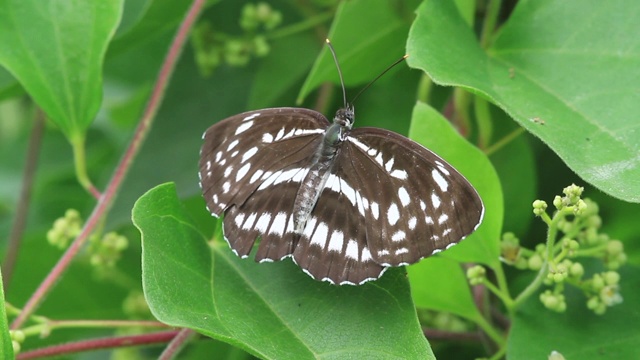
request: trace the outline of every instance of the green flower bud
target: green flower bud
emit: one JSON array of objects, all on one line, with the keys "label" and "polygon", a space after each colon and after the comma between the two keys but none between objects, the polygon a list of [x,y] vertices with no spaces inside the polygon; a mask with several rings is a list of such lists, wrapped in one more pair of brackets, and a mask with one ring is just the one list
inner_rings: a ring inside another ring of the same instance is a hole
[{"label": "green flower bud", "polygon": [[600,291],[605,285],[605,284],[604,280],[600,274],[595,274],[592,279],[591,281],[593,290],[596,291]]},{"label": "green flower bud", "polygon": [[587,302],[587,308],[591,310],[594,310],[600,306],[600,298],[597,296],[593,296],[589,298]]},{"label": "green flower bud", "polygon": [[532,270],[536,271],[541,269],[543,263],[543,259],[538,253],[532,255],[529,259],[527,264],[529,269]]},{"label": "green flower bud", "polygon": [[534,215],[539,216],[541,216],[545,211],[547,207],[547,203],[545,201],[539,200],[535,200],[533,203],[533,211]]},{"label": "green flower bud", "polygon": [[565,360],[565,357],[560,353],[554,350],[555,351],[552,351],[548,357],[548,360]]},{"label": "green flower bud", "polygon": [[9,333],[11,339],[17,341],[18,343],[22,343],[25,339],[25,335],[23,331],[19,330],[10,330]]},{"label": "green flower bud", "polygon": [[582,264],[575,262],[577,263],[573,263],[569,269],[569,273],[572,277],[579,278],[583,276],[584,274],[584,268],[582,265]]},{"label": "green flower bud", "polygon": [[622,242],[618,240],[612,240],[607,243],[607,253],[611,256],[615,256],[621,254],[624,250],[624,246]]},{"label": "green flower bud", "polygon": [[14,340],[12,340],[12,345],[14,354],[18,354],[21,351],[21,347],[20,343]]},{"label": "green flower bud", "polygon": [[560,210],[565,207],[564,206],[563,201],[561,197],[556,195],[554,198],[553,203],[554,207],[556,207],[556,209]]},{"label": "green flower bud", "polygon": [[609,271],[603,274],[603,276],[604,280],[607,285],[616,285],[618,284],[620,280],[620,276],[618,272],[613,271]]}]

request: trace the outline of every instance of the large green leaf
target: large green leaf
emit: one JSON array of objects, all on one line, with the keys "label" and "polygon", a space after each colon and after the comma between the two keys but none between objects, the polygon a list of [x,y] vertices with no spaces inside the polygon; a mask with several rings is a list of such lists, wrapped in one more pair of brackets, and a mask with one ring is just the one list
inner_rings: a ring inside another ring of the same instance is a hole
[{"label": "large green leaf", "polygon": [[97,113],[102,99],[102,64],[107,45],[114,33],[121,16],[123,0],[105,1],[61,0],[42,1],[36,0],[0,0],[0,64],[9,70],[18,80],[53,122],[57,124],[69,139],[76,140],[84,136],[84,132]]},{"label": "large green leaf", "polygon": [[499,240],[502,229],[503,211],[503,200],[500,182],[494,168],[486,156],[478,149],[462,138],[448,121],[439,113],[424,103],[417,103],[414,109],[411,127],[409,133],[410,137],[436,153],[460,171],[474,186],[482,198],[485,208],[485,213],[483,221],[479,229],[458,245],[442,253],[443,256],[452,257],[460,261],[469,262],[480,262],[493,267],[499,265]]},{"label": "large green leaf", "polygon": [[596,315],[587,309],[585,296],[580,291],[573,291],[567,294],[567,312],[562,314],[551,313],[545,309],[535,296],[522,307],[513,320],[508,341],[507,357],[512,360],[545,359],[554,350],[560,352],[567,359],[640,359],[640,353],[640,332],[638,326],[640,319],[638,304],[640,300],[640,270],[636,267],[628,267],[621,270],[621,294],[624,299],[624,303],[608,308],[604,315]]},{"label": "large green leaf", "polygon": [[471,28],[451,1],[426,1],[420,6],[407,43],[410,66],[424,70],[439,84],[459,86],[483,95],[505,110],[522,126],[540,138],[558,154],[568,166],[586,181],[611,195],[627,201],[640,202],[640,126],[636,116],[640,111],[640,93],[638,86],[640,75],[640,57],[636,56],[640,38],[629,34],[640,34],[640,22],[636,21],[637,4],[634,0],[595,1],[576,1],[531,0],[520,2],[487,51],[481,48]]},{"label": "large green leaf", "polygon": [[251,260],[237,258],[219,238],[208,244],[207,239],[197,228],[179,203],[174,184],[165,184],[152,189],[140,198],[133,209],[133,221],[142,233],[143,249],[143,284],[146,297],[155,316],[167,324],[192,328],[204,334],[238,346],[262,358],[276,359],[299,358],[318,358],[327,359],[358,358],[377,359],[434,358],[420,328],[404,272],[400,269],[391,270],[379,280],[360,286],[337,286],[315,281],[306,276],[290,260],[274,263],[258,264]]},{"label": "large green leaf", "polygon": [[13,348],[11,339],[9,335],[9,329],[8,322],[5,310],[5,298],[3,288],[3,283],[2,274],[0,271],[0,359],[9,359],[13,358]]}]

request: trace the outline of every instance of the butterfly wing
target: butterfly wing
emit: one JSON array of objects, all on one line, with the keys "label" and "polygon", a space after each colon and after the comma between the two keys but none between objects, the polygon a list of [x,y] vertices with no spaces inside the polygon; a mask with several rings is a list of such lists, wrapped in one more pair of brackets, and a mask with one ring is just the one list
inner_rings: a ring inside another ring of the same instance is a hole
[{"label": "butterfly wing", "polygon": [[[322,135],[329,123],[323,115],[312,110],[297,108],[273,108],[242,113],[223,120],[210,127],[203,136],[204,142],[201,152],[199,166],[200,185],[209,210],[215,217],[225,213],[223,229],[231,248],[240,256],[245,256],[251,251],[257,235],[263,235],[258,261],[266,258],[275,260],[291,253],[294,241],[293,236],[276,236],[285,234],[297,187],[306,173],[306,169],[322,139]],[[282,219],[281,213],[286,214],[286,219]],[[275,241],[268,246],[270,240]]]},{"label": "butterfly wing", "polygon": [[459,242],[476,229],[482,220],[484,209],[481,198],[471,184],[454,168],[434,153],[408,138],[384,129],[372,128],[361,128],[351,131],[344,143],[336,167],[344,179],[357,193],[356,198],[362,198],[362,208],[359,208],[366,233],[367,246],[373,260],[383,266],[398,266],[410,264]]},{"label": "butterfly wing", "polygon": [[377,263],[371,256],[367,240],[367,232],[366,217],[362,215],[363,204],[358,192],[352,185],[352,179],[345,172],[340,160],[349,160],[339,154],[333,172],[329,177],[312,212],[293,254],[293,258],[302,269],[315,279],[326,281],[336,284],[361,284],[367,281],[379,278],[386,268]]}]

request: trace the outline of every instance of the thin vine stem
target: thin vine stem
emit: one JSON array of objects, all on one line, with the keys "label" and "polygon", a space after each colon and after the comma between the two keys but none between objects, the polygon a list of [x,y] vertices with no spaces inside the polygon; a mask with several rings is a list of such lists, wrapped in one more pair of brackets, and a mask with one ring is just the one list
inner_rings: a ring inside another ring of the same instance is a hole
[{"label": "thin vine stem", "polygon": [[134,346],[165,343],[174,338],[180,332],[176,330],[168,331],[144,334],[95,339],[67,343],[24,352],[17,355],[16,360],[23,360],[32,359],[62,355],[66,355],[85,351],[101,349],[118,348],[129,346]]},{"label": "thin vine stem", "polygon": [[197,333],[190,329],[184,328],[175,336],[167,346],[158,359],[159,360],[168,360],[172,359],[181,351],[185,344],[195,337]]},{"label": "thin vine stem", "polygon": [[503,137],[495,143],[485,149],[485,155],[489,156],[496,152],[514,140],[523,133],[525,132],[525,128],[520,127]]},{"label": "thin vine stem", "polygon": [[27,151],[25,167],[23,171],[22,184],[20,191],[14,219],[12,224],[7,246],[6,254],[2,263],[2,271],[4,287],[4,291],[7,292],[10,284],[20,248],[22,236],[26,227],[28,211],[40,149],[45,123],[43,111],[36,111],[35,120],[30,136]]},{"label": "thin vine stem", "polygon": [[108,211],[114,200],[119,189],[153,122],[156,113],[162,101],[167,84],[183,47],[187,39],[189,31],[203,8],[205,0],[194,0],[171,45],[161,68],[151,96],[131,141],[106,188],[90,216],[87,220],[81,232],[51,271],[32,295],[23,308],[21,312],[11,325],[11,329],[18,329],[40,304],[46,295],[60,278],[102,218]]}]

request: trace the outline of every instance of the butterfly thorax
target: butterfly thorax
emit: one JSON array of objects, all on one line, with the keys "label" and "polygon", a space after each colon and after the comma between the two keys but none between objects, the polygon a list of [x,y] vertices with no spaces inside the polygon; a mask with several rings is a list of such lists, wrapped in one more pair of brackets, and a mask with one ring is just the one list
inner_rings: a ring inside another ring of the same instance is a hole
[{"label": "butterfly thorax", "polygon": [[316,151],[310,167],[304,179],[303,180],[295,198],[293,211],[294,215],[294,228],[296,233],[301,234],[304,230],[305,225],[331,173],[332,168],[342,143],[351,129],[354,118],[354,108],[349,104],[348,106],[337,111],[332,125],[328,127],[323,136],[323,140]]}]

